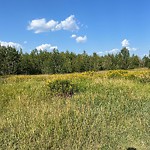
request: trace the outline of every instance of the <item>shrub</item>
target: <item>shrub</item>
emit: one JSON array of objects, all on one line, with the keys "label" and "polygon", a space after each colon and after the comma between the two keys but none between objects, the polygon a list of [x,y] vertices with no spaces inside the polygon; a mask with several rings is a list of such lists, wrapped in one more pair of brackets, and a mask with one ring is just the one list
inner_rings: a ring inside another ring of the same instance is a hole
[{"label": "shrub", "polygon": [[66,96],[64,97],[68,96],[71,96],[77,92],[79,92],[79,88],[77,84],[73,83],[73,81],[65,79],[59,79],[49,82],[48,86],[49,86],[51,92],[55,95],[62,96]]}]

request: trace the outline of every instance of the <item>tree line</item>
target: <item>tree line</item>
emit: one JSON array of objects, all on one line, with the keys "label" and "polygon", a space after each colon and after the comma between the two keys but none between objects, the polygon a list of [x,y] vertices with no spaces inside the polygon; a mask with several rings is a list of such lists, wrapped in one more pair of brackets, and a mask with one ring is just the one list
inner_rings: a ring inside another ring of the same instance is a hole
[{"label": "tree line", "polygon": [[102,56],[100,56],[96,53],[91,54],[93,55],[88,55],[85,50],[82,54],[76,54],[72,52],[67,51],[65,52],[60,52],[56,49],[55,49],[51,52],[45,51],[47,50],[41,51],[43,50],[39,51],[36,49],[31,51],[31,53],[23,53],[21,49],[19,51],[15,48],[8,46],[9,47],[1,46],[0,47],[0,75],[21,74],[46,74],[67,73],[79,72],[92,71],[108,70],[125,69],[131,69],[145,67],[150,68],[150,53],[149,56],[145,56],[142,58],[136,55],[130,55],[129,51],[126,47],[122,48],[120,52],[116,54],[109,54]]}]

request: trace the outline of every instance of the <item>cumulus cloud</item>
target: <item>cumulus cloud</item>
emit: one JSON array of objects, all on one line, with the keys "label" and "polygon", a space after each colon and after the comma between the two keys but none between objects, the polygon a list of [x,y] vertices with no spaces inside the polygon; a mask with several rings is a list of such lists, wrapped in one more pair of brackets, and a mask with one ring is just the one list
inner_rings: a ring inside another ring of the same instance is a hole
[{"label": "cumulus cloud", "polygon": [[124,47],[128,47],[130,44],[128,40],[126,39],[125,39],[121,42],[123,48]]},{"label": "cumulus cloud", "polygon": [[76,38],[76,42],[79,43],[83,43],[87,41],[87,36],[80,36]]},{"label": "cumulus cloud", "polygon": [[53,46],[50,44],[43,44],[36,47],[37,50],[43,50],[41,51],[45,50],[49,50],[58,49],[58,47],[57,46]]},{"label": "cumulus cloud", "polygon": [[23,47],[18,43],[10,42],[0,41],[0,45],[3,46],[7,46],[5,47],[9,46],[17,49],[19,49]]},{"label": "cumulus cloud", "polygon": [[[138,48],[132,47],[130,45],[129,40],[125,39],[121,42],[122,47],[126,47],[129,51],[134,51],[138,50]],[[117,48],[112,49],[110,50],[97,52],[97,54],[117,54],[120,50]]]},{"label": "cumulus cloud", "polygon": [[113,53],[114,54],[118,52],[120,50],[116,48],[114,48],[114,49],[106,51],[104,52],[107,53]]},{"label": "cumulus cloud", "polygon": [[87,36],[78,36],[74,34],[70,37],[75,39],[77,43],[83,43],[87,41]]},{"label": "cumulus cloud", "polygon": [[137,49],[138,48],[130,47],[130,45],[129,40],[125,39],[121,42],[122,46],[122,47],[126,47],[129,51],[136,51]]},{"label": "cumulus cloud", "polygon": [[57,22],[53,20],[48,21],[47,23],[45,18],[42,19],[32,20],[29,25],[27,29],[30,30],[34,30],[35,34],[36,33],[46,32],[51,30],[51,31],[55,30],[55,28],[58,23],[59,22]]},{"label": "cumulus cloud", "polygon": [[76,16],[72,15],[70,16],[64,20],[59,22],[54,20],[46,21],[46,19],[45,18],[32,20],[29,24],[27,28],[28,30],[32,30],[35,32],[33,33],[38,33],[51,31],[64,30],[72,31],[80,29],[79,28],[79,27],[76,22],[75,17]]},{"label": "cumulus cloud", "polygon": [[134,48],[130,47],[125,47],[130,51],[136,51],[138,49],[136,48],[132,47]]},{"label": "cumulus cloud", "polygon": [[80,29],[79,28],[75,20],[75,16],[73,15],[70,16],[63,21],[60,22],[60,23],[56,25],[56,30],[62,30],[60,29],[72,31],[76,30]]},{"label": "cumulus cloud", "polygon": [[70,37],[72,38],[76,38],[78,36],[74,34]]}]

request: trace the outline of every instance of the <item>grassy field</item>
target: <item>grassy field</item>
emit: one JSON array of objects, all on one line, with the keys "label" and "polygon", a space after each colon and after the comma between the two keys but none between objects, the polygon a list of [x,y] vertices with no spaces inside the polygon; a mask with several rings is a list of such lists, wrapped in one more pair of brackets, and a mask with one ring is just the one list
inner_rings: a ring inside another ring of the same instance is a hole
[{"label": "grassy field", "polygon": [[[93,73],[93,72],[58,75],[16,76],[4,76],[0,77],[0,150],[58,150],[56,149],[67,150],[125,150],[129,147],[135,147],[139,150],[150,150],[150,71],[146,70],[141,71],[137,70],[135,71],[115,71]],[[83,88],[80,92],[75,94],[71,97],[62,97],[52,94],[50,91],[47,83],[56,79],[71,79],[78,82]]]}]

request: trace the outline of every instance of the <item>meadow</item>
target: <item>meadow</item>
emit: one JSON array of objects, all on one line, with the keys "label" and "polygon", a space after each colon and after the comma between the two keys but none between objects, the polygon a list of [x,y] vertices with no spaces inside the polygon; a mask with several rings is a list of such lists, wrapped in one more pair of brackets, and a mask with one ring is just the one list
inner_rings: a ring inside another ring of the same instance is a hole
[{"label": "meadow", "polygon": [[[138,150],[150,150],[150,70],[137,70],[127,71],[119,70],[99,72],[89,72],[68,74],[46,75],[23,75],[1,76],[0,79],[0,150],[79,150],[125,150],[129,147],[134,147]],[[62,96],[53,94],[50,90],[48,84],[56,79],[59,80],[63,79],[70,80],[79,85],[80,91],[70,96]]]}]

